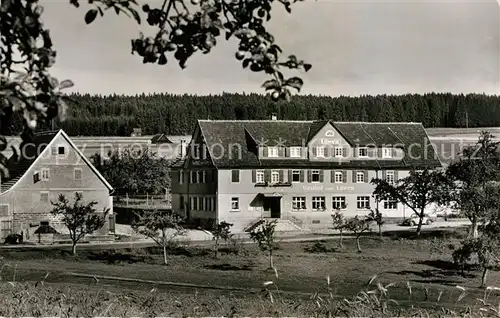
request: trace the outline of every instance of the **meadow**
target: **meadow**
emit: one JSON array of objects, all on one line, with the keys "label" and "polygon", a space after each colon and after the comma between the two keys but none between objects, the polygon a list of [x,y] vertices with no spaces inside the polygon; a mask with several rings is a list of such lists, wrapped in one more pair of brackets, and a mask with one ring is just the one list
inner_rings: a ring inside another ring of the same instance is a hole
[{"label": "meadow", "polygon": [[[40,288],[40,281],[44,281],[44,287],[54,291],[48,294],[60,294],[69,288],[87,298],[85,304],[73,304],[79,311],[99,307],[102,311],[121,302],[120,309],[108,309],[108,315],[128,315],[144,313],[154,308],[156,315],[193,315],[228,316],[233,310],[235,315],[266,316],[305,316],[316,315],[327,307],[333,310],[348,310],[349,315],[371,315],[370,312],[358,312],[354,310],[383,310],[375,305],[382,297],[393,314],[413,315],[416,310],[424,309],[428,312],[442,312],[442,307],[459,312],[478,305],[477,300],[484,297],[486,291],[480,288],[480,273],[472,266],[462,275],[452,263],[450,246],[457,243],[465,235],[462,229],[430,231],[417,239],[410,235],[387,234],[381,241],[373,235],[361,239],[362,253],[357,253],[353,240],[345,240],[343,248],[339,248],[337,239],[308,242],[281,243],[275,254],[276,271],[268,269],[268,258],[253,245],[231,245],[224,247],[220,257],[216,260],[209,246],[176,246],[169,250],[169,266],[162,265],[161,251],[157,248],[90,250],[81,249],[76,257],[69,255],[69,250],[39,250],[33,249],[5,250],[0,251],[3,258],[2,281],[16,282],[0,288],[12,290],[1,297],[2,301],[13,301],[14,295],[32,290],[35,284]],[[488,279],[491,284],[500,283],[500,272],[493,271]],[[33,303],[15,315],[34,315]],[[48,305],[41,311],[42,315],[58,314]],[[0,316],[11,315],[0,303]],[[362,303],[350,306],[342,299],[350,299]],[[46,291],[37,291],[30,297],[44,297]],[[94,299],[92,293],[98,290],[101,297]],[[68,301],[76,295],[71,292],[64,301]],[[380,297],[361,300],[358,297]],[[373,290],[364,296],[360,292]],[[96,308],[94,315],[101,314]],[[310,298],[316,294],[320,299]]]}]

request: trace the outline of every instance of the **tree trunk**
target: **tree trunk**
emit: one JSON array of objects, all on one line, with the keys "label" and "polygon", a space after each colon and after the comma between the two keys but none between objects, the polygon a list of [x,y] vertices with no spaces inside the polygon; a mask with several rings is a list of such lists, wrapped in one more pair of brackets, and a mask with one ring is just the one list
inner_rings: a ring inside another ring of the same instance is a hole
[{"label": "tree trunk", "polygon": [[486,282],[488,271],[488,267],[485,266],[483,270],[481,282],[481,287],[486,287]]},{"label": "tree trunk", "polygon": [[420,216],[419,221],[416,231],[417,236],[420,236],[421,232],[421,230],[423,223],[423,213],[422,211],[421,218]]},{"label": "tree trunk", "polygon": [[358,235],[356,238],[356,240],[357,252],[360,253],[362,252],[360,246],[360,239]]},{"label": "tree trunk", "polygon": [[164,265],[168,265],[167,258],[167,247],[165,243],[163,246]]},{"label": "tree trunk", "polygon": [[470,239],[471,238],[477,238],[478,236],[478,226],[477,217],[475,216],[473,216],[471,220],[471,224],[468,235]]},{"label": "tree trunk", "polygon": [[218,251],[219,253],[218,247],[218,243],[219,242],[215,241],[214,250],[214,258],[217,259],[218,259],[219,254]]},{"label": "tree trunk", "polygon": [[377,226],[379,227],[379,236],[381,240],[382,238],[382,225]]},{"label": "tree trunk", "polygon": [[72,254],[73,256],[76,255],[76,242],[73,242],[72,245]]},{"label": "tree trunk", "polygon": [[339,246],[342,250],[343,246],[343,232],[344,231],[340,230],[340,235]]},{"label": "tree trunk", "polygon": [[270,268],[273,269],[274,269],[273,258],[273,253],[271,249],[269,253]]}]

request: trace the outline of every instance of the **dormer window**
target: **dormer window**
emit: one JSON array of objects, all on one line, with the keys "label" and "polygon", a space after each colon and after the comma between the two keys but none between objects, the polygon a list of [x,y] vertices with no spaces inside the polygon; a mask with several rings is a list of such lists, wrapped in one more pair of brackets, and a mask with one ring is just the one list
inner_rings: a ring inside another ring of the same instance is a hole
[{"label": "dormer window", "polygon": [[393,149],[391,148],[383,148],[382,151],[382,157],[385,158],[392,158],[393,156]]},{"label": "dormer window", "polygon": [[200,157],[200,148],[198,144],[194,144],[193,147],[193,156],[195,159],[199,159]]},{"label": "dormer window", "polygon": [[316,147],[316,156],[319,157],[325,157],[325,147],[321,146],[317,146],[319,147]]},{"label": "dormer window", "polygon": [[301,157],[301,148],[299,147],[291,147],[290,150],[290,157]]},{"label": "dormer window", "polygon": [[344,148],[342,147],[335,147],[334,149],[334,153],[335,157],[343,157],[344,155]]},{"label": "dormer window", "polygon": [[278,157],[278,148],[276,147],[268,147],[268,157]]},{"label": "dormer window", "polygon": [[368,157],[368,149],[365,147],[360,147],[362,148],[358,148],[358,157]]}]

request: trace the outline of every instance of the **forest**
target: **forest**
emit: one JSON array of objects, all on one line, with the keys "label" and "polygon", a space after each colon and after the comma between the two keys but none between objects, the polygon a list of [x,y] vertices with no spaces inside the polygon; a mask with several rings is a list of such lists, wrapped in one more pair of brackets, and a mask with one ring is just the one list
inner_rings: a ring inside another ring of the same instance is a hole
[{"label": "forest", "polygon": [[[405,121],[422,122],[425,127],[487,127],[500,126],[500,97],[481,94],[454,94],[448,93],[410,94],[396,96],[387,95],[350,97],[342,96],[338,97],[303,95],[294,96],[290,102],[283,101],[275,102],[268,96],[254,93],[246,94],[223,93],[219,95],[199,96],[195,95],[147,94],[132,96],[110,95],[105,96],[84,94],[71,94],[69,117],[64,123],[52,122],[43,124],[38,128],[54,129],[63,128],[70,136],[129,136],[133,128],[141,128],[143,134],[148,135],[159,133],[174,135],[190,134],[197,119],[269,119],[272,113],[276,113],[279,119],[302,120],[332,119],[338,121]],[[17,120],[10,130],[10,135],[20,131],[21,120]]]}]

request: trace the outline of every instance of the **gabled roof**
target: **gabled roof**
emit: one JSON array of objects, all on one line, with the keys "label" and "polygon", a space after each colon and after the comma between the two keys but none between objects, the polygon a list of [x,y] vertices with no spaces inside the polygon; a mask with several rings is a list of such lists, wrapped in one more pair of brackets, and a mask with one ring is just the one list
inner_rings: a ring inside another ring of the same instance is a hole
[{"label": "gabled roof", "polygon": [[176,136],[169,136],[165,134],[157,134],[152,137],[151,142],[153,144],[162,144],[166,143],[173,144],[177,144],[183,142],[189,143],[190,139],[191,141],[191,136],[182,136],[184,135]]},{"label": "gabled roof", "polygon": [[[403,168],[428,166],[433,167],[440,167],[441,163],[437,157],[422,124],[410,122],[393,122],[379,123],[357,122],[311,121],[265,120],[199,120],[198,124],[203,138],[206,142],[216,168],[244,168],[269,166],[270,167],[294,167],[313,166],[329,168],[342,167],[346,168],[365,167],[378,168],[382,167]],[[305,146],[328,122],[353,146],[364,146],[368,145],[377,147],[388,146],[404,148],[406,155],[411,148],[413,158],[406,157],[401,161],[389,160],[353,160],[349,162],[312,162],[294,158],[260,160],[252,144],[271,146],[279,145],[287,147],[294,146]],[[241,157],[238,153],[238,147],[233,145],[241,145]]]},{"label": "gabled roof", "polygon": [[82,159],[98,177],[111,192],[113,188],[107,181],[77,147],[63,130],[56,131],[51,131],[41,132],[34,134],[32,140],[25,144],[21,144],[20,149],[24,150],[19,152],[19,158],[15,158],[15,154],[10,157],[8,161],[8,165],[9,177],[2,180],[1,187],[1,193],[8,191],[14,187],[36,164],[38,160],[48,152],[49,152],[54,141],[58,136],[62,136],[68,143],[78,154]]}]

